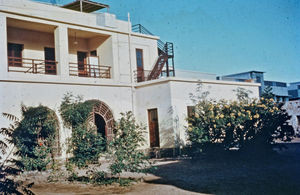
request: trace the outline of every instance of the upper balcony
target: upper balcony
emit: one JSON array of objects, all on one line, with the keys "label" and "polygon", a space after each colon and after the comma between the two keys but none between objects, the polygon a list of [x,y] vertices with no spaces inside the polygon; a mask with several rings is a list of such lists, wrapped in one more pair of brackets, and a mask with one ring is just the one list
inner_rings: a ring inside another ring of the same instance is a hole
[{"label": "upper balcony", "polygon": [[[63,74],[59,70],[63,67],[63,69],[68,71],[70,77],[82,77],[103,78],[108,79],[112,78],[111,74],[112,64],[112,43],[110,35],[92,32],[69,28],[67,28],[66,33],[60,38],[57,32],[58,26],[31,22],[9,18],[7,18],[7,43],[8,65],[8,71],[13,72],[37,74],[58,75]],[[57,56],[61,56],[61,53],[68,55],[63,57],[68,60],[63,61],[58,59]],[[66,42],[67,46],[63,47],[61,42]]]}]

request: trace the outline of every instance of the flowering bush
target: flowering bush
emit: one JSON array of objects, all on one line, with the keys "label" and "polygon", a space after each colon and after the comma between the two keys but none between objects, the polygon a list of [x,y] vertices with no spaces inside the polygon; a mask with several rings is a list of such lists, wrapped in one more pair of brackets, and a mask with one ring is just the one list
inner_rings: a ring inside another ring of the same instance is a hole
[{"label": "flowering bush", "polygon": [[289,118],[286,112],[281,109],[282,105],[277,103],[272,98],[268,99],[262,98],[259,100],[248,100],[230,102],[223,100],[218,102],[208,101],[204,99],[198,101],[195,107],[194,113],[192,117],[188,118],[189,124],[187,130],[188,138],[194,152],[208,152],[212,150],[218,151],[223,150],[228,150],[232,148],[243,149],[265,149],[269,148],[276,138],[286,141],[290,140],[293,134],[293,130],[288,126],[286,122]]}]

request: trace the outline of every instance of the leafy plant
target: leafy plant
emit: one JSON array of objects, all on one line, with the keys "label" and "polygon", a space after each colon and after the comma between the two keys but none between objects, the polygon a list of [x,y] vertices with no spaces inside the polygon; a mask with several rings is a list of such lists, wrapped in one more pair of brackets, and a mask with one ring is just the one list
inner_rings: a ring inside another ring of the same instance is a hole
[{"label": "leafy plant", "polygon": [[116,122],[114,130],[114,137],[110,144],[110,157],[112,162],[109,168],[113,175],[118,175],[120,179],[120,175],[123,171],[136,172],[146,172],[152,166],[148,159],[146,155],[139,148],[144,144],[145,140],[143,135],[145,128],[140,125],[136,124],[136,122],[132,112],[127,112],[125,113],[121,113],[121,118]]},{"label": "leafy plant", "polygon": [[58,122],[55,112],[46,107],[41,105],[37,107],[28,107],[22,106],[22,119],[17,125],[12,133],[12,141],[17,148],[16,154],[20,156],[20,161],[23,165],[25,170],[45,170],[47,166],[53,157],[53,147],[55,143],[55,139],[56,133],[58,126]]},{"label": "leafy plant", "polygon": [[205,99],[200,99],[195,106],[195,113],[192,117],[188,119],[190,125],[187,129],[188,139],[195,154],[203,152],[208,153],[224,151],[234,148],[261,151],[270,149],[275,139],[280,139],[288,142],[293,137],[293,132],[287,124],[289,117],[286,112],[282,109],[282,105],[278,104],[272,99],[266,99],[262,97],[260,100],[250,100],[242,90],[243,93],[239,96],[240,102],[235,101],[229,102],[224,100],[218,101],[209,101]]},{"label": "leafy plant", "polygon": [[106,147],[106,140],[100,135],[102,134],[97,134],[96,126],[95,128],[88,126],[87,119],[92,110],[92,109],[96,102],[94,101],[87,101],[83,102],[81,97],[75,97],[71,94],[66,94],[61,104],[60,108],[60,112],[64,122],[65,126],[72,129],[72,135],[69,141],[69,145],[68,151],[74,155],[70,158],[70,162],[81,168],[82,167],[86,167],[88,164],[96,162],[105,149]]},{"label": "leafy plant", "polygon": [[23,185],[23,183],[21,182],[15,182],[14,178],[23,171],[19,168],[23,166],[21,162],[17,160],[12,158],[12,155],[14,151],[15,147],[13,144],[13,138],[12,136],[15,129],[19,124],[19,120],[15,116],[11,114],[3,113],[3,116],[13,121],[13,125],[12,123],[8,128],[1,128],[0,133],[0,162],[1,160],[0,169],[0,193],[5,195],[8,194],[32,194],[34,193],[28,189],[31,187],[31,184],[27,185]]}]

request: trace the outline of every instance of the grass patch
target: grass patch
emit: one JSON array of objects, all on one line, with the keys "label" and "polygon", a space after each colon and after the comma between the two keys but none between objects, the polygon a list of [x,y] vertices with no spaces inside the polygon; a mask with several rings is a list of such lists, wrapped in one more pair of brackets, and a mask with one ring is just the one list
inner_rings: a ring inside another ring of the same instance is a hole
[{"label": "grass patch", "polygon": [[98,185],[110,185],[115,183],[120,185],[121,186],[129,186],[132,182],[136,182],[138,180],[131,178],[124,178],[110,177],[106,176],[106,173],[102,171],[99,171],[95,172],[91,172],[90,174],[83,176],[79,176],[75,173],[72,173],[67,179],[68,181],[73,182],[78,181],[76,182],[81,182],[86,184],[88,183]]}]

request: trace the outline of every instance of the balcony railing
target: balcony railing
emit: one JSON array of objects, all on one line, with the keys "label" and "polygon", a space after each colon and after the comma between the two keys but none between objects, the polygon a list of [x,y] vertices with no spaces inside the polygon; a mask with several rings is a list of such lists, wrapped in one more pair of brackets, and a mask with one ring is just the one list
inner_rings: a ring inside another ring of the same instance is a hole
[{"label": "balcony railing", "polygon": [[12,57],[8,57],[8,71],[11,72],[21,72],[25,73],[42,74],[47,74],[54,75],[58,74],[56,72],[57,63],[56,61],[48,60],[32,59],[26,58]]},{"label": "balcony railing", "polygon": [[111,67],[109,66],[97,65],[83,64],[73,63],[69,63],[69,75],[72,76],[84,77],[97,78],[103,78],[110,79],[111,77]]},{"label": "balcony railing", "polygon": [[148,79],[148,75],[150,74],[151,70],[135,70],[134,73],[135,82],[140,82],[147,81]]}]

